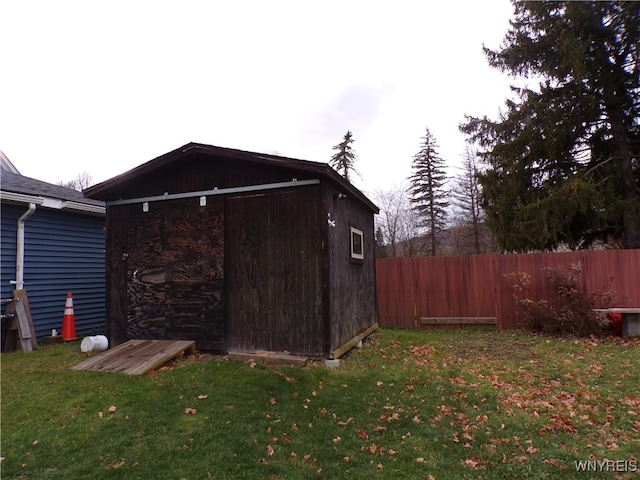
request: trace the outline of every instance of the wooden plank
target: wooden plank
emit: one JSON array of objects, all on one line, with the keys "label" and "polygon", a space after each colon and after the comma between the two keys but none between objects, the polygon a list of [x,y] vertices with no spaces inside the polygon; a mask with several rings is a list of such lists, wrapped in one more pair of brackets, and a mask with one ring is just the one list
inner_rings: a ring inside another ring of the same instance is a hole
[{"label": "wooden plank", "polygon": [[334,350],[331,354],[331,359],[336,359],[340,357],[353,348],[357,344],[362,340],[379,328],[377,321],[371,326],[364,331],[354,337],[343,345]]},{"label": "wooden plank", "polygon": [[26,311],[23,302],[19,300],[14,301],[15,311],[18,327],[18,331],[22,349],[25,352],[32,352],[33,348],[31,340],[31,328],[32,324],[27,317]]},{"label": "wooden plank", "polygon": [[195,351],[195,341],[166,341],[167,343],[163,346],[162,350],[147,358],[145,362],[141,364],[135,365],[122,372],[125,373],[135,375],[140,375],[145,373],[150,370],[154,369],[163,365],[172,359],[183,354],[186,351]]},{"label": "wooden plank", "polygon": [[71,368],[75,370],[88,370],[99,371],[106,367],[108,367],[110,362],[114,365],[116,364],[116,359],[126,357],[126,353],[136,347],[143,340],[130,340],[106,351],[98,355],[92,357]]},{"label": "wooden plank", "polygon": [[37,340],[30,310],[29,302],[26,290],[22,289],[18,290],[13,290],[13,298],[18,300],[22,303],[24,310],[26,319],[28,323],[29,327],[29,336],[32,350],[37,350]]},{"label": "wooden plank", "polygon": [[421,325],[491,325],[497,325],[497,317],[422,317],[420,320]]},{"label": "wooden plank", "polygon": [[123,373],[133,375],[141,375],[168,362],[172,359],[186,352],[195,350],[195,342],[187,340],[131,340],[118,346],[86,360],[72,367],[75,370],[97,371],[115,373]]},{"label": "wooden plank", "polygon": [[19,299],[15,299],[8,303],[6,309],[6,313],[8,321],[5,327],[7,331],[5,343],[5,352],[12,352],[16,350],[16,346],[19,342],[23,351],[28,352],[34,351],[34,343],[37,349],[37,343],[32,335],[33,325],[30,318],[27,314],[24,303]]}]

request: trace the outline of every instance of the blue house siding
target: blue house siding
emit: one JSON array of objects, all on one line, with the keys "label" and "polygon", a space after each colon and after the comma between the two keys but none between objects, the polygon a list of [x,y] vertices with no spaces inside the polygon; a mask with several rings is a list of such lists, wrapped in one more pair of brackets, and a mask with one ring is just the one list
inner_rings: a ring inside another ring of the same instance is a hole
[{"label": "blue house siding", "polygon": [[[104,217],[85,215],[40,207],[25,223],[25,249],[24,288],[27,292],[36,334],[39,341],[53,329],[61,331],[67,292],[73,293],[76,332],[78,337],[105,332],[105,246]],[[17,219],[26,209],[24,205],[7,205],[2,205],[2,298],[10,297],[14,287],[7,282],[15,278],[15,244]],[[5,244],[7,248],[7,254],[5,259]],[[5,269],[5,260],[9,268]]]},{"label": "blue house siding", "polygon": [[16,248],[17,220],[26,210],[26,206],[2,203],[0,206],[0,298],[6,299],[12,297],[12,292],[16,287],[9,282],[15,280],[16,258]]}]

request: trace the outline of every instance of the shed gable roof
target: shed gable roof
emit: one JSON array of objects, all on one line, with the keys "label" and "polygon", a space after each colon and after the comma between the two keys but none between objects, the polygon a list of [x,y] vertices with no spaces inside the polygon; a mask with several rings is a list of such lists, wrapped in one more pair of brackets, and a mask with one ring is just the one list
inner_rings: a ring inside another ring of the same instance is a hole
[{"label": "shed gable roof", "polygon": [[87,197],[100,200],[107,200],[110,194],[132,180],[149,174],[160,168],[192,155],[201,155],[211,157],[219,157],[268,166],[286,168],[315,174],[336,184],[376,214],[380,211],[378,207],[359,190],[341,176],[332,168],[325,163],[296,159],[274,155],[251,152],[196,143],[192,142],[147,162],[108,180],[90,187],[83,192]]}]

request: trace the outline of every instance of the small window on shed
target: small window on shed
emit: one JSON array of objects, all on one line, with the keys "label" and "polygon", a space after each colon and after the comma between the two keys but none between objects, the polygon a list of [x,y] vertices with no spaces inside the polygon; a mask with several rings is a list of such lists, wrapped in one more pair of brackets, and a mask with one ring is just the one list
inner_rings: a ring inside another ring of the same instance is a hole
[{"label": "small window on shed", "polygon": [[351,227],[351,260],[355,262],[362,262],[364,258],[363,251],[363,232],[357,228]]}]

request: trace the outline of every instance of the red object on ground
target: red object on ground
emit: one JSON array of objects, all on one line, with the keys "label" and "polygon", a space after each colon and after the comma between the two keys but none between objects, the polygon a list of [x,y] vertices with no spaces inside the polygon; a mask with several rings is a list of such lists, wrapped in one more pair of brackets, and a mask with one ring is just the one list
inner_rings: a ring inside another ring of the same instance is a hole
[{"label": "red object on ground", "polygon": [[62,335],[63,341],[72,341],[77,339],[75,327],[75,318],[74,314],[73,305],[72,293],[69,292],[66,300],[63,321],[62,331]]},{"label": "red object on ground", "polygon": [[622,335],[622,313],[607,313],[607,317],[610,321],[613,333],[618,336]]}]

